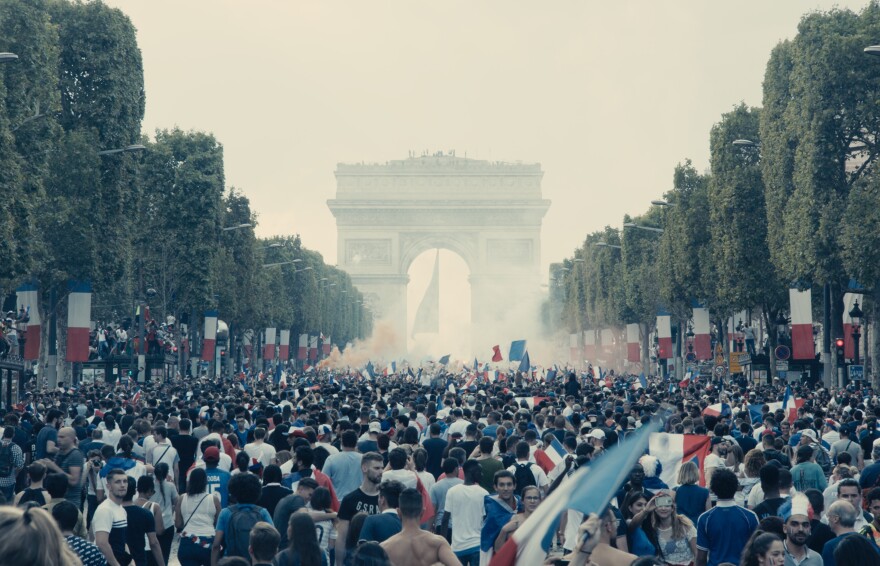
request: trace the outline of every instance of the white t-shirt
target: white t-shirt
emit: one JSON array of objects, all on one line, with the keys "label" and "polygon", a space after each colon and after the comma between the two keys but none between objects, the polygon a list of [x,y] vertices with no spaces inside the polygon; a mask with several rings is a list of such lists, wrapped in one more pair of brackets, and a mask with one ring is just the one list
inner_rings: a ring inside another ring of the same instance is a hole
[{"label": "white t-shirt", "polygon": [[392,470],[384,471],[382,475],[382,481],[391,480],[395,480],[403,484],[404,488],[417,488],[417,477],[416,472],[404,469],[399,470]]},{"label": "white t-shirt", "polygon": [[173,481],[174,475],[174,463],[179,462],[179,457],[175,448],[171,445],[170,441],[166,439],[166,441],[161,444],[153,444],[152,452],[148,452],[149,456],[148,460],[154,467],[160,463],[164,463],[168,465],[169,469],[168,479]]},{"label": "white t-shirt", "polygon": [[123,529],[127,528],[127,514],[122,506],[113,502],[110,498],[107,498],[97,507],[92,522],[92,527],[95,533],[100,532],[105,532],[109,534],[115,529]]},{"label": "white t-shirt", "polygon": [[244,446],[244,450],[250,458],[260,461],[264,468],[272,464],[276,455],[275,447],[270,444],[263,442],[261,443],[249,443]]},{"label": "white t-shirt", "polygon": [[454,524],[452,531],[452,551],[459,552],[474,549],[478,550],[480,545],[480,537],[484,516],[484,499],[489,493],[478,484],[469,485],[462,484],[451,487],[446,495],[444,513],[451,513]]}]

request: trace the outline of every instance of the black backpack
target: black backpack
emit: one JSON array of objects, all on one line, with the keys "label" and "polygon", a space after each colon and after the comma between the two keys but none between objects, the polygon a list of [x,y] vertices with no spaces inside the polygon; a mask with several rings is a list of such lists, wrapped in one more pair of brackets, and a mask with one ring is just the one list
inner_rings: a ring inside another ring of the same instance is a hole
[{"label": "black backpack", "polygon": [[0,477],[9,477],[14,470],[13,449],[13,443],[10,442],[6,444],[0,443]]},{"label": "black backpack", "polygon": [[256,506],[241,507],[240,505],[233,505],[229,507],[231,514],[228,524],[227,530],[224,534],[224,542],[228,556],[238,556],[249,559],[249,541],[251,529],[259,522],[263,520],[260,512],[260,508]]},{"label": "black backpack", "polygon": [[515,463],[514,475],[516,486],[515,491],[516,495],[521,495],[523,489],[529,486],[536,486],[537,484],[535,476],[531,469],[531,463]]}]

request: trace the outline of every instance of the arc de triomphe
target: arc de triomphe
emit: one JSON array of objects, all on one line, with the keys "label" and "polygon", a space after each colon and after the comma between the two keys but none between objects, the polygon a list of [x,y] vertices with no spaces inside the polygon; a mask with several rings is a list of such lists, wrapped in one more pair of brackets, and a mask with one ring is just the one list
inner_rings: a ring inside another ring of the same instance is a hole
[{"label": "arc de triomphe", "polygon": [[[540,291],[540,238],[542,219],[551,202],[542,198],[541,183],[543,173],[539,164],[501,163],[457,157],[452,153],[438,153],[377,164],[338,164],[335,174],[337,181],[336,198],[327,202],[338,223],[338,266],[350,274],[352,281],[364,295],[377,320],[385,319],[391,322],[399,336],[406,336],[408,271],[412,262],[424,251],[435,248],[451,250],[465,260],[470,272],[473,336],[478,337],[504,321],[512,311],[536,304]],[[485,340],[500,340],[503,336],[486,336]]]}]

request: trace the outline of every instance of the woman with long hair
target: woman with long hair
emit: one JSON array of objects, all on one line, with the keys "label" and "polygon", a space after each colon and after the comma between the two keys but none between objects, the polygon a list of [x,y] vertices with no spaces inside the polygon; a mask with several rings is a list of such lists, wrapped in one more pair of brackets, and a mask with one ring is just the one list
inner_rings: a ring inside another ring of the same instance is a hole
[{"label": "woman with long hair", "polygon": [[630,528],[641,528],[654,548],[654,554],[671,566],[684,566],[694,563],[696,556],[696,528],[688,517],[678,514],[675,504],[674,493],[670,490],[662,490],[655,495],[644,508],[642,512],[635,515],[630,524]]},{"label": "woman with long hair", "polygon": [[279,552],[273,561],[275,566],[328,566],[327,556],[323,553],[318,543],[315,524],[311,517],[308,513],[295,513],[290,516],[288,528],[289,547]]},{"label": "woman with long hair", "polygon": [[650,555],[654,555],[656,550],[644,531],[640,528],[640,524],[632,522],[636,516],[643,517],[648,503],[651,499],[651,495],[643,491],[637,489],[628,492],[624,498],[624,502],[621,512],[627,525],[627,548],[629,552],[637,556]]},{"label": "woman with long hair", "polygon": [[0,563],[13,565],[42,566],[80,566],[81,562],[77,555],[70,549],[52,516],[44,509],[30,506],[25,509],[5,505],[0,507],[0,544]]},{"label": "woman with long hair", "polygon": [[774,533],[765,532],[759,529],[755,531],[747,543],[743,551],[740,563],[740,566],[783,566],[785,562],[785,553],[783,543],[779,536]]},{"label": "woman with long hair", "polygon": [[509,521],[501,529],[494,542],[494,551],[497,553],[516,529],[524,523],[535,510],[542,501],[541,490],[536,486],[528,486],[523,488],[521,496],[522,502],[522,512],[513,515]]},{"label": "woman with long hair", "polygon": [[368,515],[364,512],[357,512],[352,518],[349,523],[349,528],[346,535],[345,544],[346,551],[343,566],[350,566],[352,557],[360,539],[360,534],[363,528],[364,522]]},{"label": "woman with long hair", "polygon": [[179,495],[176,487],[174,481],[167,481],[169,470],[168,464],[164,462],[160,462],[154,467],[155,487],[155,492],[149,500],[158,505],[161,510],[165,530],[162,534],[158,536],[164,559],[167,565],[170,555],[170,551],[174,536],[174,529],[172,528],[176,503]]},{"label": "woman with long hair", "polygon": [[175,526],[180,533],[180,544],[178,552],[178,556],[181,566],[211,566],[211,552],[217,519],[221,510],[220,500],[218,496],[210,494],[207,490],[207,474],[204,468],[194,468],[189,474],[187,481],[187,492],[178,499],[175,508]]},{"label": "woman with long hair", "polygon": [[693,524],[697,524],[698,516],[711,508],[709,489],[697,485],[700,479],[700,471],[695,463],[690,461],[682,464],[679,470],[677,480],[679,486],[675,492],[675,503],[679,512],[689,518]]},{"label": "woman with long hair", "polygon": [[317,514],[312,516],[315,523],[315,527],[318,544],[325,557],[329,562],[329,549],[334,547],[336,536],[333,519],[327,518],[327,514],[335,518],[336,514],[332,509],[332,501],[330,491],[324,487],[318,487],[314,491],[308,505],[308,509],[319,512],[321,520]]},{"label": "woman with long hair", "polygon": [[[166,528],[163,519],[161,507],[150,499],[155,493],[155,484],[153,476],[141,476],[137,481],[136,485],[137,491],[137,497],[134,502],[134,504],[150,512],[153,517],[157,539],[165,534],[166,530],[170,531],[170,525]],[[146,553],[148,565],[155,565],[156,563],[151,551]],[[145,539],[145,548],[148,549],[150,545],[149,541]]]},{"label": "woman with long hair", "polygon": [[760,469],[767,463],[762,450],[752,449],[745,456],[743,462],[743,471],[741,475],[738,474],[740,488],[735,495],[734,500],[740,506],[745,507],[752,488],[760,482]]}]

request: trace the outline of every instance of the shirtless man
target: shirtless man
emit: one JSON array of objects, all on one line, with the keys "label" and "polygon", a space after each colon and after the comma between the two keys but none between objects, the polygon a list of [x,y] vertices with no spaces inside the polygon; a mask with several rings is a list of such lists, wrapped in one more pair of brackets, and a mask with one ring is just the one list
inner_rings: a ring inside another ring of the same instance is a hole
[{"label": "shirtless man", "polygon": [[448,566],[462,566],[453,552],[448,542],[442,537],[421,529],[420,524],[423,508],[421,495],[416,489],[408,488],[402,491],[399,500],[399,512],[402,524],[401,532],[393,536],[381,544],[382,548],[386,551],[392,564],[407,564],[413,566],[431,566],[438,563]]}]

